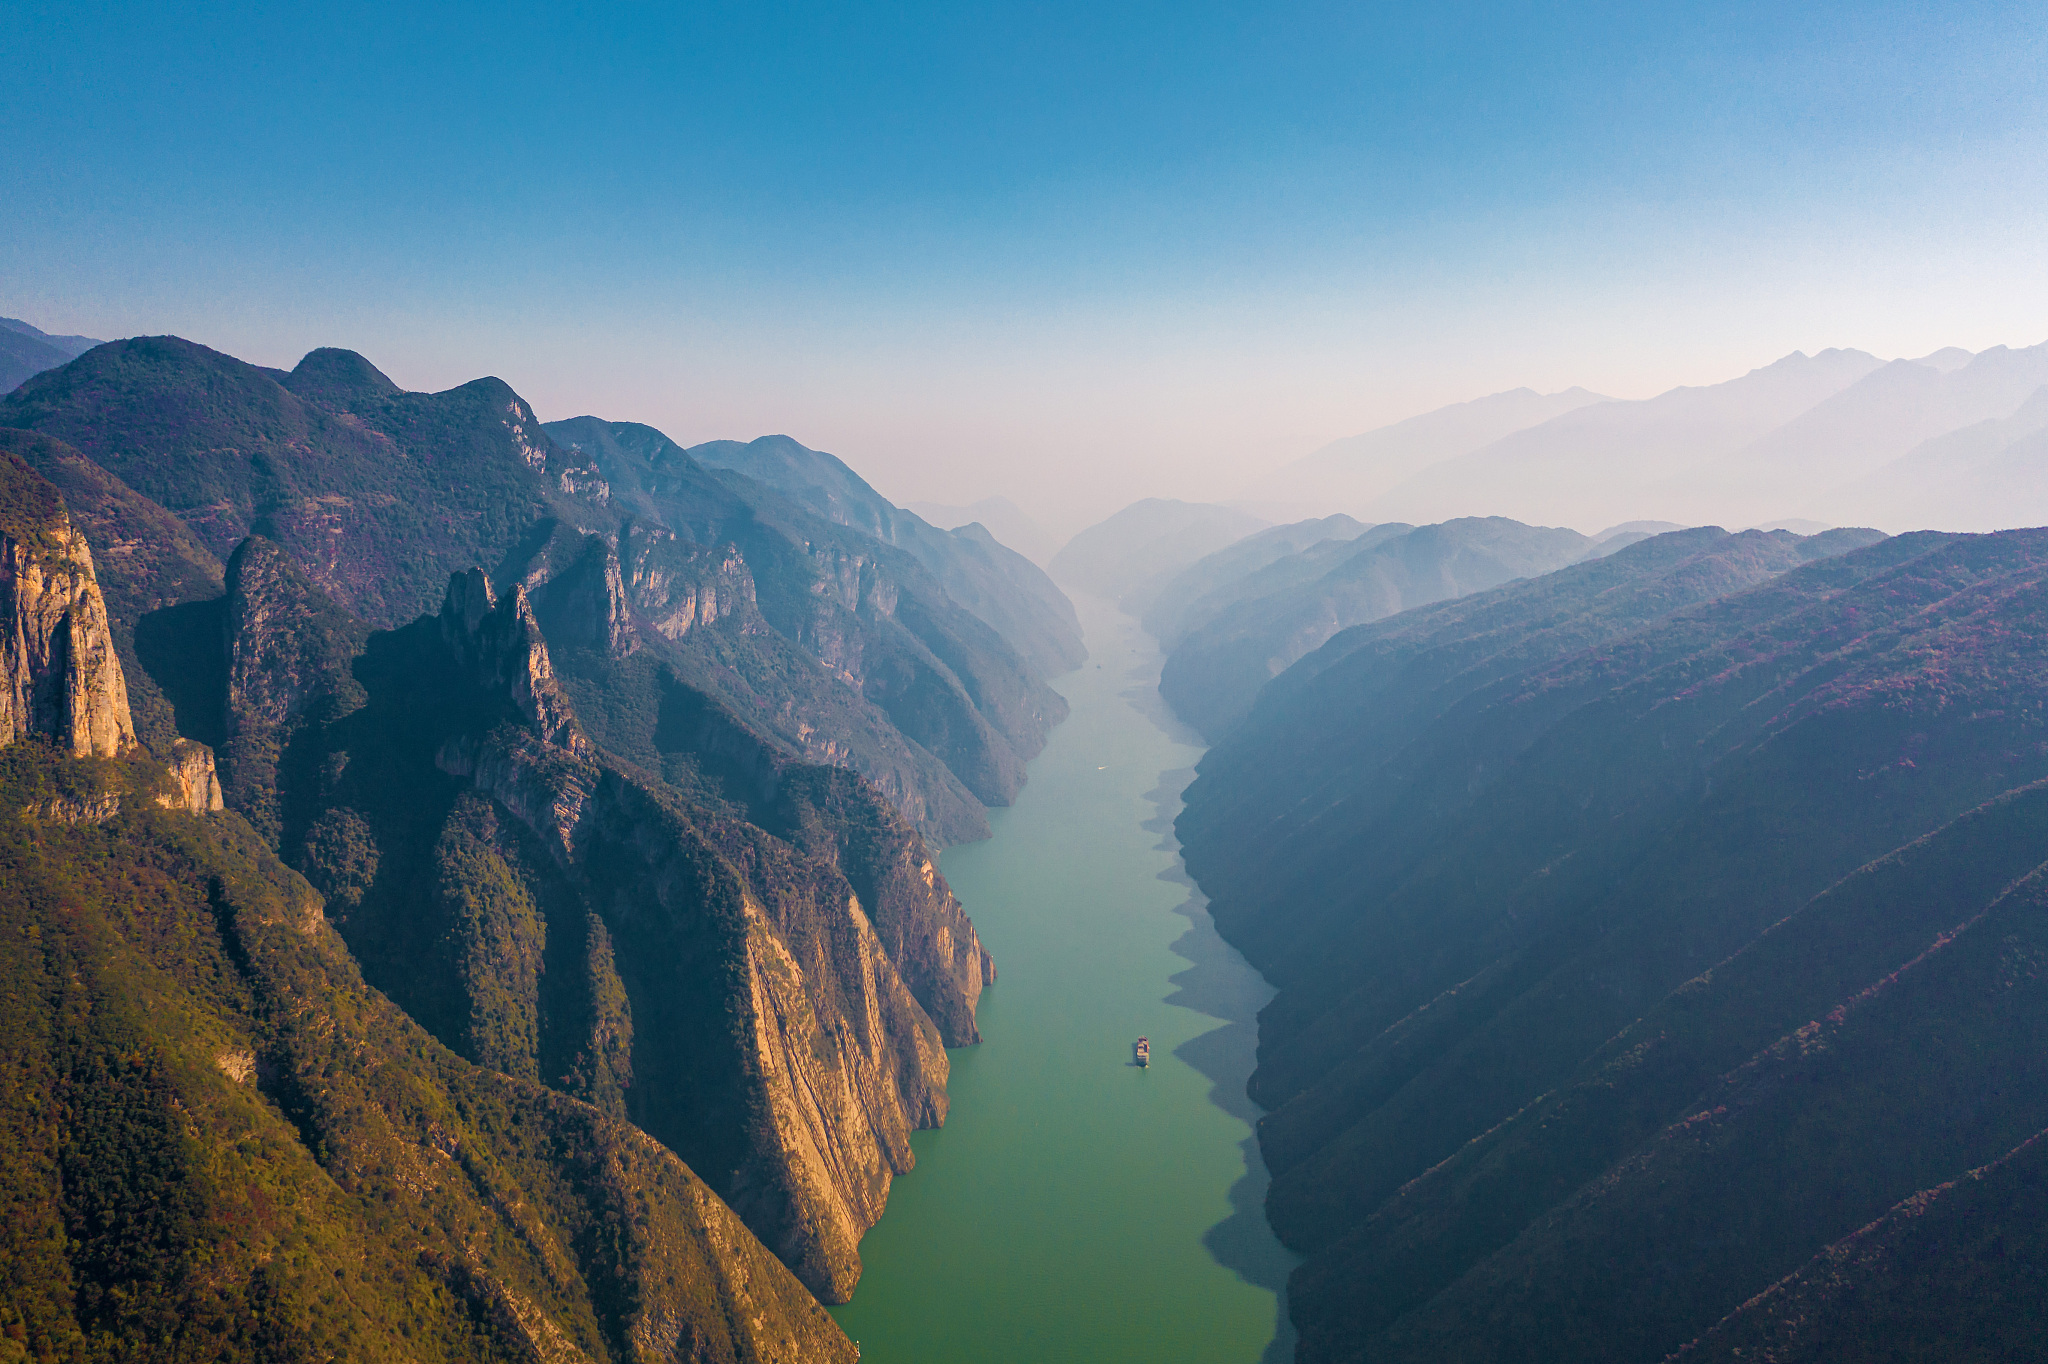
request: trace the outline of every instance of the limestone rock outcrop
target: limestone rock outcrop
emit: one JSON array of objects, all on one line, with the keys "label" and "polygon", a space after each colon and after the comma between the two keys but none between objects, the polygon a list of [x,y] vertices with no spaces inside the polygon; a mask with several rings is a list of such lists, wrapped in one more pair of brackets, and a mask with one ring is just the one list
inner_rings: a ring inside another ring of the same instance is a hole
[{"label": "limestone rock outcrop", "polygon": [[440,619],[443,638],[470,669],[479,685],[506,692],[540,741],[580,754],[590,748],[555,677],[550,657],[523,586],[517,586],[500,602],[481,571],[473,569],[452,577]]},{"label": "limestone rock outcrop", "polygon": [[[762,1241],[821,1298],[845,1301],[859,1276],[858,1238],[880,1217],[892,1178],[912,1167],[911,1132],[946,1117],[947,1044],[973,1041],[973,1001],[986,975],[986,956],[956,901],[921,870],[931,857],[886,800],[849,773],[788,762],[722,711],[692,728],[723,733],[702,756],[745,775],[724,800],[671,786],[598,747],[577,717],[521,583],[498,595],[480,572],[454,575],[439,615],[372,639],[355,667],[368,692],[364,706],[307,735],[293,771],[328,774],[283,802],[310,801],[304,851],[317,885],[351,889],[342,929],[374,981],[471,1060],[557,1087],[636,1123],[697,1169]],[[801,822],[752,807],[786,794],[807,812]]]},{"label": "limestone rock outcrop", "polygon": [[72,756],[115,757],[137,746],[123,675],[115,651],[106,607],[84,535],[74,528],[55,489],[11,454],[0,457],[0,745],[30,735],[41,735]]},{"label": "limestone rock outcrop", "polygon": [[165,808],[182,809],[194,814],[205,814],[223,809],[223,792],[217,775],[213,751],[208,745],[181,738],[175,741],[166,764],[176,788],[159,796],[157,801]]}]

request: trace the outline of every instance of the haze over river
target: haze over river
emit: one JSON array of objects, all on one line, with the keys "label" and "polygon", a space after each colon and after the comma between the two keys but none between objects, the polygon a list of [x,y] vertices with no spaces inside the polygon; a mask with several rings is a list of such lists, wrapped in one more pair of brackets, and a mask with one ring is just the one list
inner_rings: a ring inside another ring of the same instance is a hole
[{"label": "haze over river", "polygon": [[[865,1272],[853,1301],[833,1313],[873,1364],[1146,1360],[1249,1364],[1293,1356],[1278,1293],[1294,1260],[1273,1238],[1260,1212],[1267,1178],[1251,1134],[1257,1112],[1242,1090],[1253,1063],[1256,1012],[1272,991],[1219,937],[1183,873],[1169,825],[1202,747],[1166,714],[1155,691],[1160,661],[1154,641],[1112,605],[1077,597],[1091,658],[1056,685],[1072,704],[1012,809],[992,811],[993,839],[947,851],[941,865],[997,961],[999,982],[981,997],[981,1045],[953,1051],[949,1124],[914,1137],[917,1169],[893,1185],[886,1215],[861,1243]],[[1150,1070],[1135,1066],[1132,1045],[1141,1033],[1153,1042]]]}]

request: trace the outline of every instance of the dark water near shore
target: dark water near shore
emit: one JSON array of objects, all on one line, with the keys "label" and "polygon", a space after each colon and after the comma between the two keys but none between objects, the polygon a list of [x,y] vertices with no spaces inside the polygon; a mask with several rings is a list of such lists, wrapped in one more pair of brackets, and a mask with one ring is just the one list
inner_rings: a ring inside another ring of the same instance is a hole
[{"label": "dark water near shore", "polygon": [[[1078,601],[1092,656],[1080,671],[1054,683],[1072,704],[1013,809],[993,812],[994,838],[946,852],[942,867],[996,958],[1001,977],[980,1005],[981,1046],[951,1052],[953,1113],[945,1129],[916,1135],[917,1169],[894,1184],[885,1218],[861,1243],[865,1272],[854,1301],[833,1313],[874,1364],[951,1361],[1170,1361],[1279,1364],[1293,1356],[1279,1291],[1294,1260],[1273,1238],[1260,1213],[1267,1178],[1249,1127],[1258,1114],[1242,1091],[1253,1063],[1254,1015],[1272,991],[1218,936],[1182,870],[1169,826],[1202,748],[1158,703],[1156,644],[1107,604]],[[1131,1045],[1141,1033],[1152,1039],[1153,1066],[1136,1068]]]}]

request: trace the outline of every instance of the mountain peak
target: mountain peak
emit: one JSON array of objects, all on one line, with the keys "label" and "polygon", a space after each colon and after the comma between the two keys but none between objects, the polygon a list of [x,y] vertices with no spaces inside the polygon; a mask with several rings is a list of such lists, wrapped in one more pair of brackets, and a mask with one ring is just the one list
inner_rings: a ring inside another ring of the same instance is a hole
[{"label": "mountain peak", "polygon": [[285,386],[301,397],[345,410],[365,399],[377,400],[398,395],[403,390],[359,353],[342,348],[322,347],[309,352],[285,380]]}]

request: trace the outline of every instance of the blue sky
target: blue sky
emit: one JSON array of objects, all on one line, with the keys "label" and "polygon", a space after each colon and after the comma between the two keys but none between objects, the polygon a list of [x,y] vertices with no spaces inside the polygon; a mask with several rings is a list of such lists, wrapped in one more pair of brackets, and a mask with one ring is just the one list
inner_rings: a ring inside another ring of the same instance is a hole
[{"label": "blue sky", "polygon": [[264,363],[289,364],[313,344],[353,345],[414,388],[500,373],[550,417],[587,411],[654,422],[684,441],[782,430],[845,455],[893,496],[962,499],[1000,490],[1049,515],[1104,511],[1147,492],[1211,497],[1314,445],[1436,404],[1506,387],[1584,385],[1626,396],[1724,378],[1791,349],[1850,344],[1890,355],[2048,338],[2048,6],[2034,5],[940,5],[848,6],[56,5],[14,4],[0,50],[10,193],[0,232],[0,309],[57,332],[176,332]]}]

